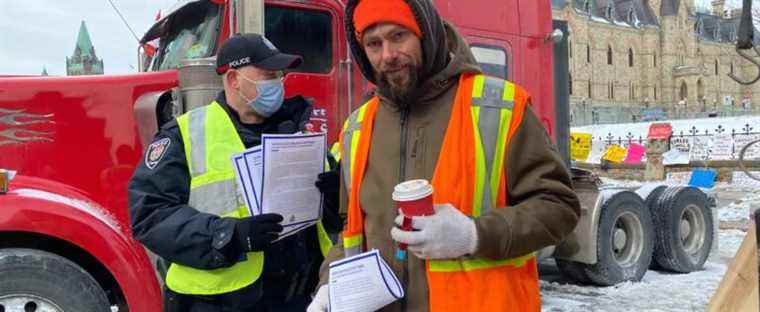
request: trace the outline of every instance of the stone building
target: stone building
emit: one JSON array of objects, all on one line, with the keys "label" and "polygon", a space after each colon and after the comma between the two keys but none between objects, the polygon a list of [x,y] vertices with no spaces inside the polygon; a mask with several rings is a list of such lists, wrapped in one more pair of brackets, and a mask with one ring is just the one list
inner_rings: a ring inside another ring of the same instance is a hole
[{"label": "stone building", "polygon": [[647,119],[646,112],[656,110],[670,118],[697,116],[714,112],[733,112],[753,110],[752,103],[760,104],[760,83],[749,86],[740,85],[729,77],[729,72],[748,81],[758,75],[758,68],[737,55],[734,47],[739,27],[740,9],[725,9],[723,0],[712,1],[712,14],[695,10],[694,0],[553,0],[553,19],[567,21],[569,30],[571,109],[580,115],[588,113],[591,108],[605,109],[615,115],[632,114],[622,118]]},{"label": "stone building", "polygon": [[82,20],[79,31],[77,41],[73,55],[71,57],[67,57],[66,64],[67,75],[71,76],[80,75],[103,75],[103,61],[96,56],[95,49],[90,38],[85,22]]}]

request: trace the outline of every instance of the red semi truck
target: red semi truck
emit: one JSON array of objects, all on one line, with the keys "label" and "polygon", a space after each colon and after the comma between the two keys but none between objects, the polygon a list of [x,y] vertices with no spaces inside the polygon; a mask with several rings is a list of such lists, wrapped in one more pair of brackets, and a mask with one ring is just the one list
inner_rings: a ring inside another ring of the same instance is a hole
[{"label": "red semi truck", "polygon": [[[285,77],[287,95],[302,94],[316,106],[309,126],[315,131],[326,131],[331,142],[336,139],[343,120],[360,104],[361,96],[372,87],[364,80],[350,54],[343,25],[344,3],[340,0],[236,0],[181,0],[144,34],[140,56],[141,72],[135,74],[69,77],[0,77],[0,277],[0,311],[159,311],[162,303],[159,279],[146,250],[131,237],[126,190],[133,169],[143,156],[143,149],[161,124],[192,108],[206,103],[221,87],[211,65],[221,43],[232,33],[248,31],[249,25],[259,22],[268,38],[284,52],[304,55],[304,63]],[[576,280],[606,285],[640,279],[652,261],[657,227],[652,221],[651,208],[670,206],[686,211],[668,221],[677,237],[666,236],[668,243],[680,244],[674,257],[682,272],[701,268],[711,244],[713,224],[708,206],[696,189],[655,186],[635,192],[619,189],[600,191],[594,179],[575,170],[579,195],[584,203],[580,224],[564,244],[541,251],[543,256],[554,256],[563,271]],[[455,24],[471,45],[473,53],[486,73],[516,82],[533,94],[533,108],[564,154],[568,154],[568,112],[566,23],[552,20],[550,0],[434,0],[441,16]]]}]

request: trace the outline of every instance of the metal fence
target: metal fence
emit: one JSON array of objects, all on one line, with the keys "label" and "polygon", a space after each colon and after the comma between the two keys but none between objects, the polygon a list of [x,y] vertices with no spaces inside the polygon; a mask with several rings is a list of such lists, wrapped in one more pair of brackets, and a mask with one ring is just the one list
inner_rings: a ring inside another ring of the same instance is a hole
[{"label": "metal fence", "polygon": [[[709,138],[716,135],[730,135],[734,143],[741,140],[736,139],[745,139],[746,143],[741,145],[737,144],[733,144],[732,151],[732,158],[736,159],[742,147],[760,135],[760,125],[756,125],[746,124],[739,129],[731,128],[730,130],[722,124],[717,124],[713,129],[699,129],[695,126],[686,131],[678,131],[674,133],[670,139],[670,143],[671,147],[676,147],[684,151],[689,151],[695,138],[699,137],[704,138]],[[626,147],[633,143],[642,145],[646,145],[647,141],[646,137],[629,132],[623,136],[616,136],[611,133],[601,136],[592,136],[592,142],[602,142],[605,147],[615,144]]]},{"label": "metal fence", "polygon": [[575,106],[571,107],[570,112],[571,126],[579,126],[599,124],[609,124],[683,119],[710,118],[755,115],[760,115],[760,109],[736,107],[730,106],[706,107],[699,109],[699,111],[693,111],[689,109],[630,107],[597,105],[589,107],[579,106]]}]

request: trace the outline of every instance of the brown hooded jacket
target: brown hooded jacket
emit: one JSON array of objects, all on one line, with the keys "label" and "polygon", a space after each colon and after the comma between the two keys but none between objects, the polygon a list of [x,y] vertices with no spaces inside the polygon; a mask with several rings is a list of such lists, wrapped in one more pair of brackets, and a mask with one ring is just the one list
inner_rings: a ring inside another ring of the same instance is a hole
[{"label": "brown hooded jacket", "polygon": [[[460,74],[481,72],[467,44],[452,26],[442,20],[429,0],[407,0],[422,31],[423,64],[416,99],[406,112],[399,112],[385,95],[378,93],[382,103],[378,107],[368,160],[360,195],[361,206],[365,214],[365,241],[368,249],[378,249],[399,278],[406,291],[406,297],[386,307],[380,311],[428,311],[428,288],[424,261],[409,253],[405,261],[398,261],[394,256],[396,245],[389,234],[398,212],[391,197],[394,186],[399,182],[412,179],[432,179],[433,174],[449,120]],[[493,209],[475,220],[478,239],[476,255],[493,259],[504,259],[523,255],[560,242],[576,225],[580,210],[579,201],[572,189],[570,175],[542,125],[531,110],[527,109],[522,123],[514,135],[505,162],[509,206],[503,209]],[[367,79],[375,83],[373,69],[359,43],[350,35],[349,44],[362,72]],[[344,257],[342,240],[332,248],[321,269],[321,285],[327,283],[328,263]],[[350,0],[346,6],[346,33],[354,33],[352,18],[358,0]],[[347,195],[344,184],[341,188],[341,212],[347,211]]]}]

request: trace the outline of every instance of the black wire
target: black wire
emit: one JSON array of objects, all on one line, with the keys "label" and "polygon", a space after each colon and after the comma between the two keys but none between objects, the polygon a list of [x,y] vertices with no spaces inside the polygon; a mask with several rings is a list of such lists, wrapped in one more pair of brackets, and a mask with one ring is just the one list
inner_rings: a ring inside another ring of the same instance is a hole
[{"label": "black wire", "polygon": [[139,40],[140,41],[138,37],[133,30],[124,17],[117,7],[115,5],[112,0],[107,0],[116,12],[117,14],[123,22],[135,39],[139,44]]}]

